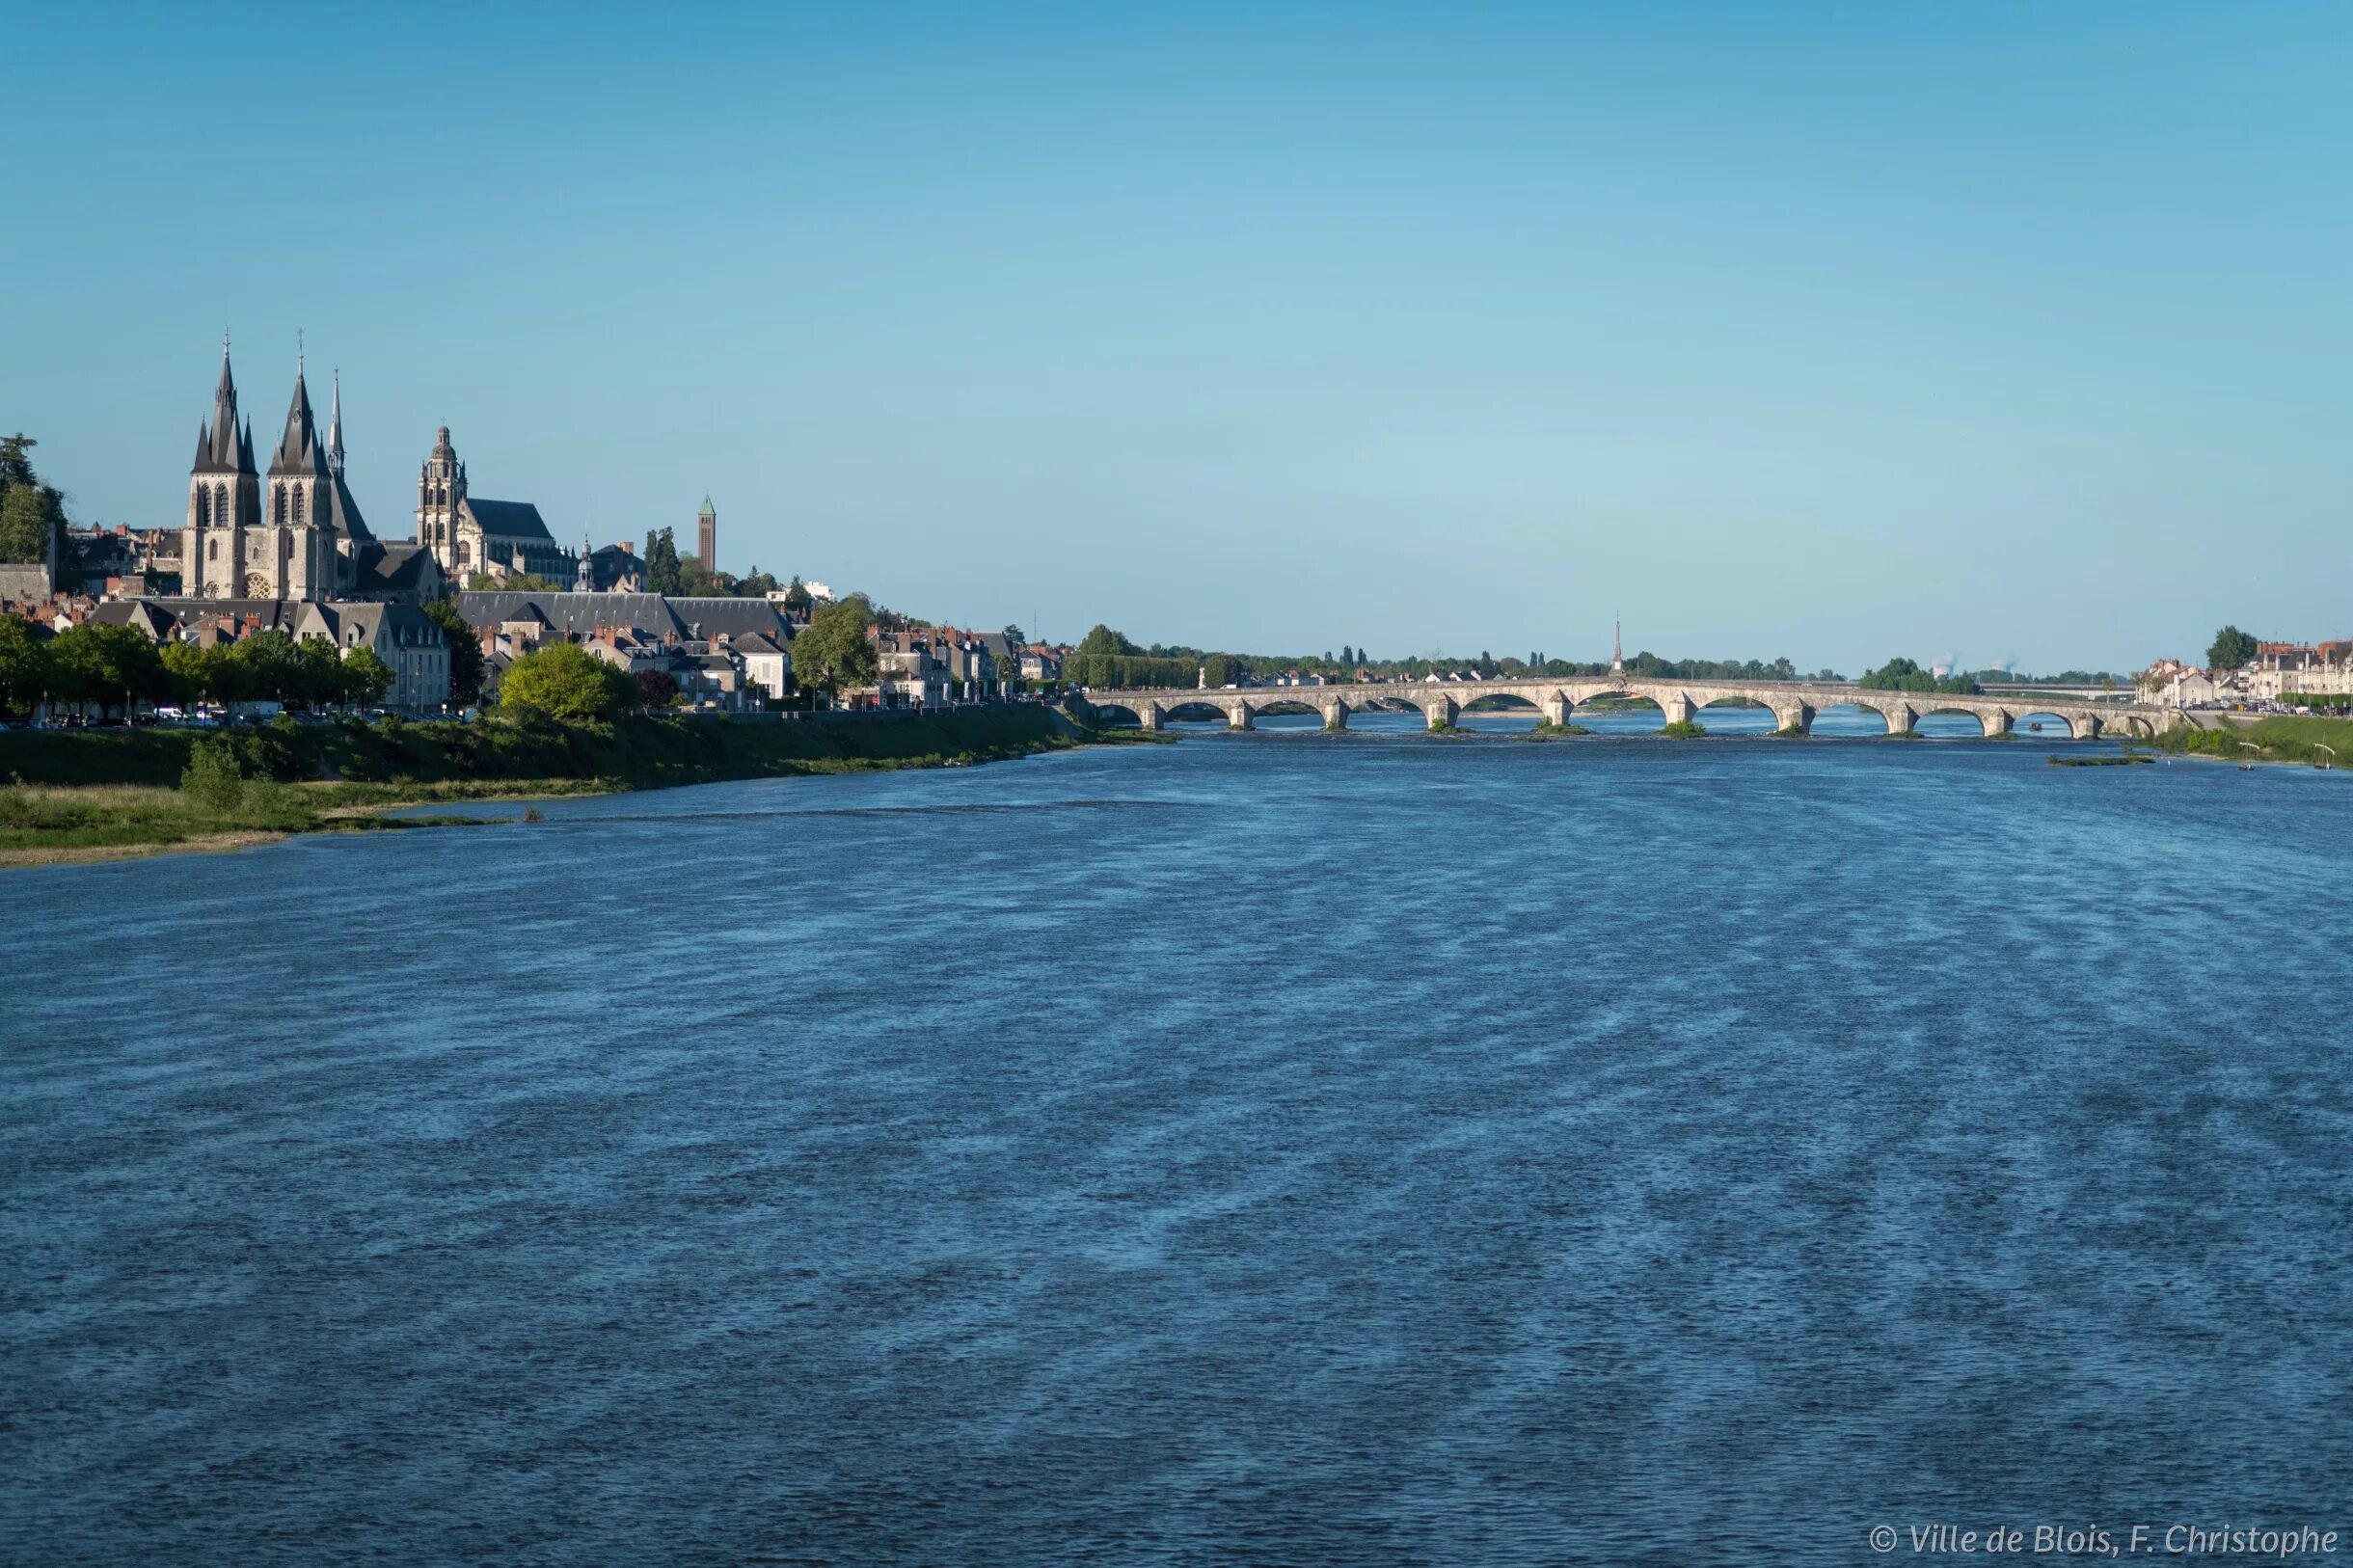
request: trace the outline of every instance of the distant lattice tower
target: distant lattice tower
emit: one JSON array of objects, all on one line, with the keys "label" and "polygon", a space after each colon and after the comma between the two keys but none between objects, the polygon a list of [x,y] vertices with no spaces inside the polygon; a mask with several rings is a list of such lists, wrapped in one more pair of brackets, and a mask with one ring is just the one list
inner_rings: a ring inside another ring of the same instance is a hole
[{"label": "distant lattice tower", "polygon": [[707,495],[698,514],[697,551],[700,563],[706,574],[717,573],[717,518],[712,500]]}]

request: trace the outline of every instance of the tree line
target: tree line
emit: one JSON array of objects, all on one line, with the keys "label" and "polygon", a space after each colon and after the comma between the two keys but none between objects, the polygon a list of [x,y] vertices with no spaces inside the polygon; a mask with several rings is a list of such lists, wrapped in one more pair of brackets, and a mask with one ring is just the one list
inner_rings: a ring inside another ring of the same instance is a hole
[{"label": "tree line", "polygon": [[240,641],[205,647],[176,641],[157,647],[137,627],[85,622],[48,638],[28,619],[0,616],[0,709],[16,716],[46,706],[129,713],[138,705],[209,701],[223,704],[268,700],[293,708],[362,707],[379,700],[394,680],[394,672],[372,649],[359,648],[345,655],[324,637],[296,638],[278,629],[264,630]]}]

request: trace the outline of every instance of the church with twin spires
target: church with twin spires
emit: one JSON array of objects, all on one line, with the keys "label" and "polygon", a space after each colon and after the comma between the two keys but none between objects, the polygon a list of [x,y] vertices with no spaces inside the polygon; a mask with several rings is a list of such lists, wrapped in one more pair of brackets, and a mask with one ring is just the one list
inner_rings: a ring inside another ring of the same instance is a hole
[{"label": "church with twin spires", "polygon": [[360,551],[374,540],[345,484],[338,385],[327,433],[322,440],[309,400],[301,358],[285,424],[266,474],[257,472],[250,421],[241,421],[226,338],[211,418],[200,427],[182,539],[183,591],[195,598],[326,601],[348,596],[358,581]]}]

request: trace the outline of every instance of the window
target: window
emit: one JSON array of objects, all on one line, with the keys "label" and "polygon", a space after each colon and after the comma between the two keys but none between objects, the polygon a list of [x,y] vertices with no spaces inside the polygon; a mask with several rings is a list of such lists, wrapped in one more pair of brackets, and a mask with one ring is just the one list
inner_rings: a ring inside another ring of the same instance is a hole
[{"label": "window", "polygon": [[210,541],[208,545],[208,558],[215,561],[219,559],[220,541],[216,538]]},{"label": "window", "polygon": [[294,487],[292,494],[292,520],[298,525],[306,522],[306,506],[307,491],[301,487]]},{"label": "window", "polygon": [[273,487],[273,522],[282,525],[286,521],[286,489],[283,486]]},{"label": "window", "polygon": [[199,486],[196,495],[196,522],[199,528],[208,526],[211,517],[210,493],[208,487]]}]

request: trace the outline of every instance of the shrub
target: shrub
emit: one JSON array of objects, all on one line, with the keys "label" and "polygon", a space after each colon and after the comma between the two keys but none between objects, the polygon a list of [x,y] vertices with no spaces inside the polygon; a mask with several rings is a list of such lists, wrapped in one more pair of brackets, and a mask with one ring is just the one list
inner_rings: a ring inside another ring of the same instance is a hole
[{"label": "shrub", "polygon": [[1707,733],[1705,726],[1694,720],[1676,720],[1664,725],[1660,733],[1666,738],[1676,739],[1703,738]]},{"label": "shrub", "polygon": [[235,747],[225,737],[207,736],[195,742],[179,784],[183,794],[204,810],[215,815],[230,815],[243,804],[246,789],[245,774]]}]

